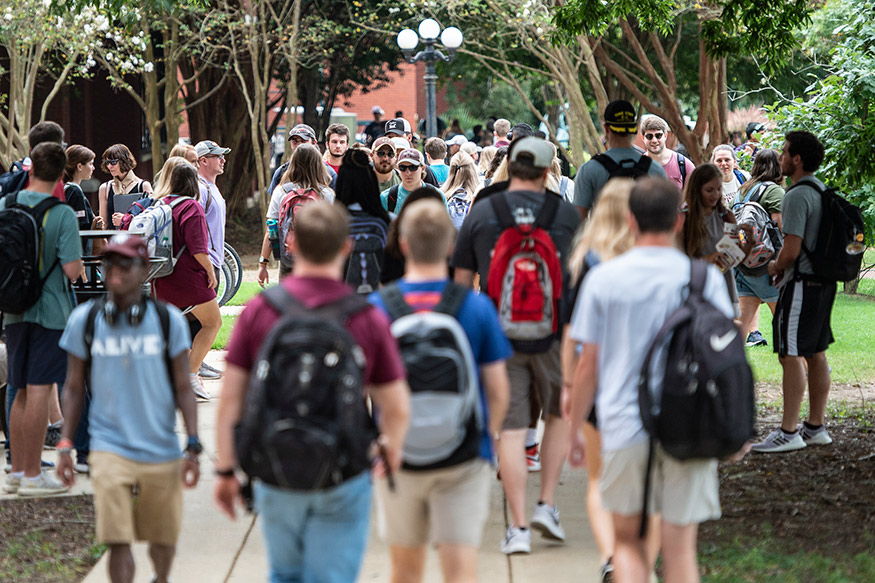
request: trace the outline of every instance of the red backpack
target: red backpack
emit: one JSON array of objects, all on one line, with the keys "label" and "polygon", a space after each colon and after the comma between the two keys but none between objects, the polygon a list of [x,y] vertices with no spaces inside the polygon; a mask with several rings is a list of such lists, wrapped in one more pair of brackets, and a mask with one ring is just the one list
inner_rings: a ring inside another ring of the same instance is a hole
[{"label": "red backpack", "polygon": [[559,201],[556,196],[545,194],[544,203],[534,222],[518,224],[514,219],[511,209],[504,196],[495,196],[490,198],[501,232],[494,249],[487,280],[487,293],[496,305],[500,321],[507,337],[513,341],[518,351],[520,341],[533,352],[541,352],[547,349],[558,329],[559,303],[562,291],[562,270],[557,249],[547,230],[554,220],[559,208]]},{"label": "red backpack", "polygon": [[287,235],[290,231],[294,231],[294,219],[299,209],[304,205],[315,201],[322,200],[321,196],[315,189],[294,188],[292,183],[281,185],[286,194],[281,205],[279,216],[279,225],[280,257],[281,263],[286,267],[291,269],[294,265],[294,257],[286,248],[285,243]]}]

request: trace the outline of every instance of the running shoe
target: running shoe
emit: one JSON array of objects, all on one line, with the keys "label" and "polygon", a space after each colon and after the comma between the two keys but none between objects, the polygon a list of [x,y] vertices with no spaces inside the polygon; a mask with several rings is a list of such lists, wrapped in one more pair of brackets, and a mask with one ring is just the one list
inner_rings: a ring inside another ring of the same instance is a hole
[{"label": "running shoe", "polygon": [[614,580],[613,575],[614,568],[612,564],[612,558],[608,558],[608,559],[600,568],[600,583],[613,583]]},{"label": "running shoe", "polygon": [[86,475],[90,474],[90,468],[87,462],[87,456],[77,455],[77,460],[73,467],[74,472]]},{"label": "running shoe", "polygon": [[752,451],[763,453],[777,453],[798,450],[806,447],[806,444],[801,435],[800,430],[788,435],[780,428],[773,431],[761,442],[755,444],[751,447]]},{"label": "running shoe", "polygon": [[817,429],[810,429],[803,423],[798,426],[798,434],[800,434],[803,441],[806,445],[827,445],[833,443],[824,425]]},{"label": "running shoe", "polygon": [[198,376],[204,379],[211,380],[217,380],[222,378],[223,373],[217,369],[205,363],[201,363],[200,368],[199,366]]},{"label": "running shoe", "polygon": [[6,493],[13,494],[17,492],[20,486],[21,478],[20,476],[7,475],[3,490]]},{"label": "running shoe", "polygon": [[754,330],[756,331],[751,332],[747,338],[746,343],[746,347],[765,346],[769,345],[767,341],[760,332],[759,330]]},{"label": "running shoe", "polygon": [[211,400],[211,396],[208,391],[204,387],[202,382],[196,374],[190,374],[190,381],[192,389],[196,397],[198,402],[206,402]]},{"label": "running shoe", "polygon": [[61,437],[62,423],[60,423],[48,425],[44,442],[44,449],[55,449]]},{"label": "running shoe", "polygon": [[507,529],[506,537],[501,545],[501,551],[507,555],[520,553],[531,554],[531,531],[527,528],[522,528],[515,526],[511,526]]},{"label": "running shoe", "polygon": [[32,478],[22,477],[17,493],[19,497],[41,497],[62,494],[70,490],[65,486],[51,477],[46,472],[41,472],[39,476]]},{"label": "running shoe", "polygon": [[564,542],[566,537],[564,530],[559,521],[559,512],[557,508],[542,502],[538,502],[535,508],[531,524],[531,528],[540,532],[546,538]]},{"label": "running shoe", "polygon": [[531,472],[537,472],[541,471],[541,462],[539,452],[539,444],[535,444],[526,448],[526,456],[528,471]]}]

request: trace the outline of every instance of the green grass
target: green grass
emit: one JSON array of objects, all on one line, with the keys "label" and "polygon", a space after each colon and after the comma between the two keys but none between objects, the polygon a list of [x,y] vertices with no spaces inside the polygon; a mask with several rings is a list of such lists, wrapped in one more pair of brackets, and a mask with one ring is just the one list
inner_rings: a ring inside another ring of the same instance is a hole
[{"label": "green grass", "polygon": [[226,305],[231,306],[243,306],[251,299],[257,295],[262,289],[257,282],[242,282],[240,287],[234,297],[229,300]]},{"label": "green grass", "polygon": [[[875,344],[875,301],[866,297],[852,296],[838,293],[832,313],[832,328],[835,341],[827,351],[827,357],[832,370],[831,381],[839,383],[849,383],[866,382],[875,378],[875,361],[872,357],[872,348]],[[776,384],[781,382],[782,372],[777,356],[772,350],[773,344],[771,323],[772,316],[767,306],[763,304],[760,309],[760,330],[769,343],[769,347],[756,347],[747,349],[748,358],[757,381]]]},{"label": "green grass", "polygon": [[222,326],[213,343],[212,349],[217,350],[223,350],[225,349],[230,338],[231,333],[238,316],[234,315],[222,315]]}]

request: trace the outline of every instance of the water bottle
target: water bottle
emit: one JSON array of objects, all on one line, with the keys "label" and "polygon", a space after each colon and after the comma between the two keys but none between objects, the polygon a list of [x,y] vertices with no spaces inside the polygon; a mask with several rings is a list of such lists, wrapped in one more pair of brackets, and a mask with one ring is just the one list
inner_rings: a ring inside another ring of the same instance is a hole
[{"label": "water bottle", "polygon": [[266,222],[268,230],[268,235],[274,259],[278,260],[280,257],[279,234],[278,229],[278,221],[274,219],[268,219]]}]

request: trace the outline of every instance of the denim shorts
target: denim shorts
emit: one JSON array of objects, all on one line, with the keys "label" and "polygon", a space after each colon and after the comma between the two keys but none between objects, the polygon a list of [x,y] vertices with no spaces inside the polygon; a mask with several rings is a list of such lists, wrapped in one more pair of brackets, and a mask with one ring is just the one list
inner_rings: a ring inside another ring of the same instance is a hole
[{"label": "denim shorts", "polygon": [[773,303],[778,300],[779,290],[770,284],[768,272],[758,277],[745,276],[741,271],[737,270],[735,278],[737,291],[739,297],[757,297],[765,303]]}]

